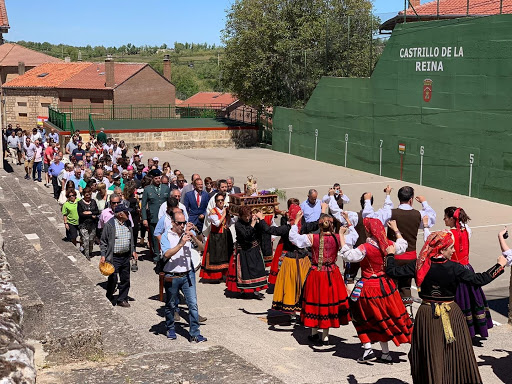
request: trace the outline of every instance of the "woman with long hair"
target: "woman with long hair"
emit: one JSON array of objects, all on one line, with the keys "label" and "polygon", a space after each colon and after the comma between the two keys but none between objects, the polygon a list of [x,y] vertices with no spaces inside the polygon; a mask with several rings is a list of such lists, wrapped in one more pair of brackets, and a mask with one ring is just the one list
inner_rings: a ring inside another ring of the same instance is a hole
[{"label": "woman with long hair", "polygon": [[225,193],[217,193],[215,196],[215,206],[208,214],[207,218],[210,222],[211,228],[206,242],[201,265],[200,277],[206,281],[219,281],[226,275],[229,265],[229,260],[233,250],[233,238],[229,226],[232,220],[225,205]]},{"label": "woman with long hair", "polygon": [[[356,361],[363,363],[375,360],[376,356],[372,348],[372,343],[379,342],[382,349],[382,354],[379,359],[382,363],[393,363],[389,351],[388,342],[393,341],[396,346],[405,343],[410,343],[413,325],[398,291],[395,282],[386,275],[384,263],[388,246],[395,245],[397,255],[406,252],[407,244],[398,230],[395,220],[390,220],[387,225],[395,232],[397,239],[395,244],[387,238],[385,229],[380,219],[364,218],[363,222],[366,234],[366,242],[354,249],[345,244],[344,236],[340,236],[341,246],[340,254],[346,262],[354,263],[360,263],[362,277],[357,283],[350,297],[350,301],[352,320],[364,349],[363,356]],[[340,234],[346,232],[346,227],[341,227]],[[348,227],[353,224],[348,220]]]},{"label": "woman with long hair", "polygon": [[[346,325],[350,322],[349,305],[345,285],[340,270],[336,263],[340,246],[340,235],[334,233],[334,221],[331,216],[323,213],[318,221],[320,234],[313,234],[299,235],[297,223],[292,226],[289,235],[290,241],[300,249],[311,247],[312,253],[311,267],[304,283],[301,317],[304,326],[311,328],[311,335],[307,337],[311,342],[328,345],[329,328],[338,328],[342,325]],[[300,222],[303,216],[302,210],[296,214],[295,223]],[[322,329],[322,336],[318,333]]]},{"label": "woman with long hair", "polygon": [[226,282],[227,291],[234,292],[241,292],[243,297],[249,293],[253,293],[256,298],[261,300],[265,296],[258,291],[260,291],[267,288],[267,277],[263,258],[258,240],[261,232],[265,231],[268,226],[264,220],[261,212],[253,213],[250,207],[246,206],[241,206],[239,213],[239,220],[235,223],[236,237],[236,248],[231,259],[228,271]]},{"label": "woman with long hair", "polygon": [[290,314],[294,319],[296,313],[301,311],[301,304],[300,299],[303,289],[304,282],[311,267],[311,263],[307,253],[304,249],[300,249],[291,242],[289,236],[290,229],[293,225],[297,225],[300,232],[301,223],[296,217],[301,210],[298,199],[288,199],[288,210],[285,216],[288,220],[279,227],[269,227],[269,234],[281,237],[275,252],[269,279],[274,276],[271,271],[278,269],[273,279],[274,287],[273,294],[272,309]]},{"label": "woman with long hair", "polygon": [[397,266],[394,259],[395,247],[391,246],[387,248],[386,274],[393,278],[414,277],[422,303],[416,315],[409,355],[413,383],[418,384],[426,383],[430,384],[445,383],[455,384],[482,383],[475,356],[470,335],[465,318],[460,308],[454,301],[458,284],[463,283],[479,286],[488,284],[503,272],[507,259],[501,255],[494,266],[482,273],[476,273],[456,262],[450,260],[455,251],[453,234],[450,230],[430,233],[416,260],[402,266]]},{"label": "woman with long hair", "polygon": [[[461,309],[466,319],[471,337],[478,335],[485,338],[488,337],[488,329],[493,328],[493,323],[485,295],[481,287],[466,284],[462,282],[458,285],[455,297],[455,301]],[[452,206],[445,209],[444,221],[446,226],[449,227],[454,237],[454,253],[451,260],[459,263],[466,269],[474,271],[469,261],[469,240],[471,237],[471,230],[467,223],[471,220],[463,209]]]},{"label": "woman with long hair", "polygon": [[106,184],[101,182],[97,184],[97,191],[95,199],[98,208],[100,213],[104,210],[107,204],[108,200],[108,195],[106,185]]}]

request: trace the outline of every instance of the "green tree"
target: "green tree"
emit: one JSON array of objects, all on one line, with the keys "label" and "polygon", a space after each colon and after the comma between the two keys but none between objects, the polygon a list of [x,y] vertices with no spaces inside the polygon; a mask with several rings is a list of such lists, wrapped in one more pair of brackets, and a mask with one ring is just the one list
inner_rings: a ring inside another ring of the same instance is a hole
[{"label": "green tree", "polygon": [[372,37],[379,25],[378,20],[371,14],[372,5],[370,0],[239,0],[234,2],[227,12],[226,25],[222,35],[225,46],[225,57],[223,61],[223,76],[225,84],[245,102],[254,105],[279,105],[291,107],[302,105],[307,101],[321,76],[342,76],[346,77],[369,76],[376,60],[375,42]]},{"label": "green tree", "polygon": [[191,68],[184,66],[174,66],[172,74],[172,82],[176,88],[176,93],[177,97],[181,99],[185,99],[199,92],[199,84],[196,77],[194,72]]}]

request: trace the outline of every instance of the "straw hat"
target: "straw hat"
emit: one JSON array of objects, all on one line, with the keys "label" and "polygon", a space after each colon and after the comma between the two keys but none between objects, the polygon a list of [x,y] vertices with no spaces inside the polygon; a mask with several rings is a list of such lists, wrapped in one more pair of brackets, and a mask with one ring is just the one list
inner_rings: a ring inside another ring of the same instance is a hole
[{"label": "straw hat", "polygon": [[113,265],[107,262],[105,262],[99,264],[99,269],[101,273],[105,276],[110,276],[113,272],[114,274],[115,269]]}]

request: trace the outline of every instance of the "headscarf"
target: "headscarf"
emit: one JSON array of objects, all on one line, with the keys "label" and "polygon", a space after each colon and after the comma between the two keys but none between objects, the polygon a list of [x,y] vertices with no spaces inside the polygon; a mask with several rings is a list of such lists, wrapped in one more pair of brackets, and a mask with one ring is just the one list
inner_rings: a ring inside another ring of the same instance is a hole
[{"label": "headscarf", "polygon": [[288,213],[290,225],[292,225],[296,224],[300,234],[301,226],[301,221],[296,222],[296,217],[299,211],[301,211],[301,209],[299,205],[295,204],[291,204],[288,210]]},{"label": "headscarf", "polygon": [[421,285],[431,266],[431,258],[441,255],[441,251],[453,244],[454,240],[450,231],[438,231],[430,234],[419,254],[416,265],[416,277],[415,279],[418,287]]},{"label": "headscarf", "polygon": [[386,255],[386,250],[388,246],[394,244],[387,238],[385,229],[382,223],[379,219],[371,218],[364,218],[363,223],[366,231],[370,237],[374,237],[377,241],[379,247],[383,254]]}]

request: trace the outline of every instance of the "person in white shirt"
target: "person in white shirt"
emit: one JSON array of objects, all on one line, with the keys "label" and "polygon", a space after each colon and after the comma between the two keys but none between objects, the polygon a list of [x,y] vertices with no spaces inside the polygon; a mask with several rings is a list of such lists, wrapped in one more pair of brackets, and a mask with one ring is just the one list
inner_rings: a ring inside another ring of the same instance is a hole
[{"label": "person in white shirt", "polygon": [[[176,198],[178,201],[178,207],[182,210],[186,220],[188,223],[188,214],[185,207],[180,201],[181,194],[179,190],[175,189],[170,192],[169,197],[168,199],[172,197]],[[167,210],[169,202],[169,200],[163,203],[162,203],[159,209],[158,216],[159,221],[163,215],[164,216]]]},{"label": "person in white shirt", "polygon": [[185,216],[181,213],[175,213],[172,225],[168,232],[161,237],[160,243],[163,256],[166,261],[163,270],[165,274],[164,283],[166,294],[165,316],[167,332],[167,338],[171,340],[177,340],[175,328],[174,314],[179,291],[181,290],[184,296],[189,309],[190,337],[190,342],[198,343],[207,341],[207,339],[200,334],[199,316],[198,312],[196,288],[196,280],[194,267],[191,257],[193,248],[190,240],[194,240],[201,252],[204,248],[203,245],[191,232],[192,225],[186,223]]},{"label": "person in white shirt", "polygon": [[349,204],[350,200],[343,192],[339,183],[335,183],[331,189],[329,190],[328,194],[324,195],[323,199],[321,200],[328,203],[328,200],[329,202],[331,196],[333,196],[338,205],[340,209],[344,209],[344,204]]},{"label": "person in white shirt", "polygon": [[[214,207],[216,206],[215,197],[219,191],[226,194],[224,204],[226,206],[228,205],[230,200],[229,195],[228,193],[227,195],[228,186],[227,181],[223,179],[222,179],[218,181],[218,190],[210,199],[207,207],[206,212],[211,212]],[[210,231],[210,224],[211,224],[209,220],[205,220],[203,228],[203,233],[206,238],[209,235]]]},{"label": "person in white shirt", "polygon": [[42,138],[41,134],[38,130],[37,128],[33,128],[32,133],[30,137],[32,143],[35,143],[36,140],[41,140]]}]

